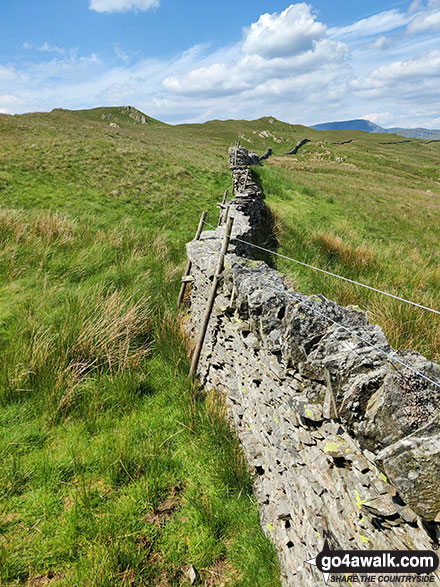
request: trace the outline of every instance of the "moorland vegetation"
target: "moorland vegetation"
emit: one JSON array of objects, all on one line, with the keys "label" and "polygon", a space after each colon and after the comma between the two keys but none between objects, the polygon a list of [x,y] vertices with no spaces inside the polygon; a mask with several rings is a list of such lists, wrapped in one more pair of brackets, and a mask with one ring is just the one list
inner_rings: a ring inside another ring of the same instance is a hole
[{"label": "moorland vegetation", "polygon": [[[16,116],[0,115],[0,343],[2,359],[0,374],[0,584],[115,585],[172,585],[189,583],[188,568],[192,564],[208,585],[279,585],[276,554],[261,530],[250,476],[238,444],[225,419],[225,408],[220,398],[189,381],[187,351],[174,308],[185,262],[185,243],[192,238],[202,209],[215,224],[218,212],[216,205],[231,180],[227,165],[227,147],[235,140],[262,153],[270,145],[275,155],[253,172],[263,187],[274,218],[278,251],[293,257],[438,309],[440,282],[440,193],[439,144],[380,145],[380,135],[351,131],[316,131],[270,118],[172,126],[147,117],[144,125],[119,108],[99,108],[87,111],[57,111]],[[372,321],[381,324],[394,347],[416,349],[435,361],[440,359],[440,321],[434,316],[278,259],[275,264],[305,293],[321,293],[344,304],[356,304],[367,310]],[[312,140],[293,157],[283,154],[304,136]],[[353,138],[349,145],[332,144]]]}]

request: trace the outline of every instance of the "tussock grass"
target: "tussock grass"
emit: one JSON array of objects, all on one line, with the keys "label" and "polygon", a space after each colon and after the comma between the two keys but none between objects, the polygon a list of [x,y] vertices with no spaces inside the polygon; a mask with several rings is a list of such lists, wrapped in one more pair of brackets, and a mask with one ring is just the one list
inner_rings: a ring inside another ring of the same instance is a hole
[{"label": "tussock grass", "polygon": [[[60,214],[41,213],[29,221],[23,212],[2,210],[0,231],[4,242],[3,259],[14,259],[17,267],[12,270],[9,264],[4,268],[7,279],[12,282],[27,265],[33,266],[38,285],[42,284],[42,289],[29,296],[25,294],[22,302],[7,322],[11,334],[7,354],[8,358],[0,375],[0,398],[6,402],[35,391],[48,403],[47,409],[55,414],[61,411],[65,414],[79,385],[84,377],[97,373],[120,373],[138,368],[151,349],[151,307],[149,297],[123,292],[103,283],[86,287],[69,288],[58,283],[50,286],[52,262],[62,253],[64,264],[69,250],[75,267],[78,253],[88,251],[85,231],[78,230],[75,222]],[[102,234],[97,242],[101,244],[101,252],[106,251],[102,246]],[[63,277],[71,278],[71,273],[67,270]],[[90,233],[88,241],[94,238]]]},{"label": "tussock grass", "polygon": [[[437,151],[427,145],[409,144],[403,148],[398,147],[399,159],[397,166],[395,151],[376,144],[377,138],[362,133],[357,143],[341,146],[325,145],[326,153],[325,161],[315,156],[323,147],[311,143],[296,157],[277,157],[256,171],[277,221],[276,226],[280,252],[305,262],[438,310],[440,298],[439,262],[440,258],[440,218],[438,177],[428,171],[431,163],[438,157]],[[354,304],[366,310],[372,322],[380,324],[393,347],[400,349],[411,348],[436,361],[440,361],[440,321],[437,316],[284,260],[276,260],[278,268],[289,275],[303,293],[320,293],[345,305]],[[339,163],[335,158],[343,154],[347,157],[347,163]],[[314,197],[303,191],[307,182]]]},{"label": "tussock grass", "polygon": [[225,422],[222,400],[204,392],[188,380],[188,357],[174,309],[185,260],[184,243],[192,238],[203,207],[216,214],[216,203],[231,179],[224,163],[229,140],[220,146],[216,138],[188,136],[188,131],[156,124],[143,127],[122,116],[120,130],[110,132],[99,111],[78,114],[61,111],[50,114],[0,118],[0,190],[3,207],[0,211],[0,518],[0,585],[51,584],[74,586],[165,585],[189,584],[185,571],[192,563],[209,585],[280,585],[275,552],[261,531],[249,475],[238,442]]},{"label": "tussock grass", "polygon": [[[0,115],[0,353],[0,585],[53,584],[73,586],[166,585],[186,584],[185,570],[192,563],[208,585],[279,586],[279,574],[274,550],[262,533],[251,488],[252,482],[236,439],[225,421],[225,406],[214,393],[205,393],[188,380],[188,359],[174,311],[185,259],[184,244],[193,237],[202,209],[207,209],[215,223],[216,204],[231,181],[226,165],[226,148],[241,135],[245,144],[262,153],[271,145],[276,156],[257,171],[272,210],[281,252],[438,308],[440,273],[438,146],[414,143],[389,147],[378,145],[381,136],[333,131],[322,133],[267,118],[254,121],[215,121],[201,125],[166,126],[154,121],[142,127],[117,108],[77,112],[62,111],[13,117]],[[439,328],[435,319],[324,276],[280,262],[278,268],[290,274],[302,292],[320,292],[343,303],[357,303],[382,325],[394,346],[416,348],[431,358],[439,358]],[[306,135],[313,140],[295,158],[281,156]],[[120,129],[111,129],[103,115],[119,116]],[[354,136],[359,140],[348,145],[329,145]],[[263,137],[259,134],[269,130],[281,143]]]},{"label": "tussock grass", "polygon": [[71,357],[69,365],[73,372],[80,375],[85,372],[104,367],[111,373],[138,367],[150,349],[147,343],[150,323],[151,310],[149,306],[149,299],[144,296],[133,302],[133,295],[126,298],[120,292],[116,291],[105,295],[98,289],[95,293],[95,298],[85,297],[75,301],[71,316],[66,325],[72,323],[74,315],[81,324],[71,348],[67,353]]},{"label": "tussock grass", "polygon": [[366,245],[354,246],[344,240],[339,236],[332,233],[326,233],[319,231],[313,235],[313,241],[327,254],[329,258],[337,257],[341,263],[349,267],[353,267],[357,269],[374,264],[375,260],[374,252]]}]

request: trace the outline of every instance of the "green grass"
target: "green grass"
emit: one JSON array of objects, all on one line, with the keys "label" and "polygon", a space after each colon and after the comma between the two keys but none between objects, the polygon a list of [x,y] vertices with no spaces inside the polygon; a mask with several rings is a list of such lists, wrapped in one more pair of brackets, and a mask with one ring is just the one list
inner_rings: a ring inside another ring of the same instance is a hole
[{"label": "green grass", "polygon": [[275,551],[263,534],[248,472],[236,438],[225,422],[222,400],[189,382],[186,348],[175,317],[175,304],[185,261],[184,243],[193,236],[202,208],[216,214],[216,203],[231,179],[225,163],[226,145],[205,138],[193,141],[185,131],[154,122],[144,127],[111,110],[119,119],[120,129],[111,128],[98,111],[73,113],[64,111],[15,117],[0,116],[1,153],[0,158],[0,346],[3,358],[0,375],[0,585],[43,584],[98,586],[190,584],[185,571],[192,564],[209,585],[280,585]]},{"label": "green grass", "polygon": [[[214,121],[201,125],[168,126],[151,119],[147,125],[138,124],[119,108],[0,117],[0,347],[3,359],[0,370],[0,585],[51,584],[75,586],[176,585],[188,583],[185,571],[192,563],[209,585],[279,586],[279,573],[274,550],[261,531],[249,476],[237,440],[225,422],[222,398],[201,390],[188,380],[188,358],[174,308],[185,262],[185,243],[192,238],[203,208],[214,223],[218,213],[216,204],[232,181],[226,163],[226,148],[236,139],[262,153],[270,145],[276,155],[257,171],[276,221],[281,252],[439,308],[439,190],[438,145],[406,144],[381,147],[379,135],[330,131],[324,133],[266,118],[255,121]],[[430,357],[439,359],[439,320],[280,261],[277,268],[290,273],[303,292],[320,292],[343,303],[359,303],[383,326],[395,346],[412,346]],[[295,158],[282,156],[305,136],[313,140]],[[342,147],[323,143],[354,137],[358,140]],[[120,127],[110,127],[108,114]]]},{"label": "green grass", "polygon": [[[440,290],[440,169],[438,165],[439,145],[418,142],[398,145],[380,145],[383,136],[357,132],[332,131],[333,135],[339,133],[339,137],[307,132],[315,140],[299,151],[297,157],[275,157],[256,171],[277,221],[279,252],[316,266],[439,310]],[[355,304],[368,311],[371,321],[382,326],[391,344],[400,349],[413,348],[434,360],[440,361],[440,320],[437,316],[284,260],[277,260],[278,268],[291,276],[297,287],[304,293],[320,293],[343,304]],[[350,136],[358,136],[356,141],[346,145],[324,144],[324,140],[345,140]]]}]

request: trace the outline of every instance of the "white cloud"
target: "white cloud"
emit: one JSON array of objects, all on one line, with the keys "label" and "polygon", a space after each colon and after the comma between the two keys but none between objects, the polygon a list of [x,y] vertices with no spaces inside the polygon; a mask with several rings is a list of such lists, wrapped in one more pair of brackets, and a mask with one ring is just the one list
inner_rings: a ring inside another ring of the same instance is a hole
[{"label": "white cloud", "polygon": [[416,12],[421,8],[423,4],[422,0],[413,0],[409,8],[409,12],[412,13],[412,12]]},{"label": "white cloud", "polygon": [[23,48],[29,50],[33,49],[42,52],[52,52],[64,55],[65,53],[66,55],[66,49],[52,45],[50,45],[47,41],[40,46],[36,46],[33,44],[28,42],[24,42],[22,45]]},{"label": "white cloud", "polygon": [[378,80],[387,83],[398,81],[417,80],[433,77],[440,77],[440,50],[432,50],[432,51],[405,61],[394,61],[375,70],[370,74],[370,78]]},{"label": "white cloud", "polygon": [[[358,21],[347,27],[330,29],[316,17],[310,3],[291,4],[286,10],[263,15],[255,20],[234,43],[214,51],[208,45],[199,45],[171,58],[145,58],[136,53],[126,54],[116,42],[105,53],[85,55],[74,49],[63,49],[47,42],[39,46],[27,42],[22,47],[33,50],[25,61],[21,55],[9,62],[0,62],[0,111],[12,113],[36,110],[49,110],[55,107],[82,108],[131,103],[152,116],[168,122],[201,122],[214,118],[258,118],[267,114],[291,122],[310,124],[320,121],[366,117],[385,126],[438,126],[438,104],[440,100],[440,53],[433,35],[410,35],[401,30],[402,26],[438,11],[440,0],[413,4],[412,13],[389,10]],[[159,3],[122,0],[91,0],[96,9],[116,11]]]},{"label": "white cloud", "polygon": [[315,41],[320,39],[325,35],[326,27],[321,23],[316,21],[316,17],[312,14],[310,5],[303,3],[291,5],[281,13],[263,14],[256,23],[252,23],[249,29],[245,29],[245,36],[242,49],[247,53],[253,53],[269,58],[286,56],[303,52],[312,49]]},{"label": "white cloud", "polygon": [[390,124],[394,119],[394,114],[387,112],[383,112],[379,113],[372,113],[366,114],[360,117],[361,119],[368,120],[386,128],[386,126]]},{"label": "white cloud", "polygon": [[50,45],[47,41],[42,46],[38,47],[37,46],[37,50],[45,52],[53,52],[61,54],[65,54],[66,50],[62,48],[55,46]]},{"label": "white cloud", "polygon": [[226,54],[222,51],[214,55],[200,66],[186,72],[169,76],[164,79],[163,86],[167,91],[184,96],[202,96],[210,98],[240,94],[241,98],[259,92],[259,87],[263,88],[263,92],[280,94],[280,88],[289,86],[292,80],[307,93],[306,73],[322,75],[323,69],[336,62],[340,71],[345,68],[346,47],[343,43],[331,40],[326,38],[326,27],[316,20],[309,5],[303,3],[290,6],[281,13],[265,14],[243,32],[244,37],[243,42],[237,44]]},{"label": "white cloud", "polygon": [[12,67],[8,66],[4,66],[0,65],[0,81],[9,81],[15,79],[16,75],[15,71]]},{"label": "white cloud", "polygon": [[239,62],[231,66],[224,63],[213,63],[213,64],[196,69],[190,72],[185,76],[171,76],[164,79],[163,84],[166,89],[179,94],[190,95],[205,94],[221,95],[235,93],[250,87],[252,74],[248,71],[248,75],[242,76],[241,72],[246,73]]},{"label": "white cloud", "polygon": [[333,36],[338,38],[351,37],[359,38],[379,34],[397,29],[406,25],[412,18],[408,15],[402,13],[395,9],[384,11],[367,18],[362,19],[348,26],[329,29],[329,33]]},{"label": "white cloud", "polygon": [[381,36],[377,38],[369,45],[370,48],[377,49],[381,51],[383,51],[389,48],[393,45],[393,40],[389,37],[385,36]]},{"label": "white cloud", "polygon": [[[415,112],[424,112],[413,116],[420,116],[421,123],[416,124],[414,117],[409,125],[422,124],[433,127],[435,115],[438,111],[438,104],[440,100],[440,50],[433,50],[410,59],[391,62],[372,71],[366,76],[352,80],[351,85],[355,96],[363,100],[379,104],[383,108],[392,109],[400,114],[401,118],[410,118],[411,107]],[[396,120],[396,126],[403,126],[403,123]]]},{"label": "white cloud", "polygon": [[0,113],[8,113],[20,106],[22,100],[15,96],[5,94],[7,95],[0,95]]},{"label": "white cloud", "polygon": [[118,58],[119,59],[124,62],[127,63],[130,61],[130,56],[124,51],[120,48],[119,44],[115,44],[114,46],[114,50],[115,54]]},{"label": "white cloud", "polygon": [[166,77],[163,82],[164,87],[171,92],[184,95],[203,95],[207,96],[234,95],[255,88],[259,85],[271,80],[293,79],[297,80],[299,75],[309,72],[321,71],[325,67],[333,63],[343,63],[346,52],[344,44],[324,39],[316,43],[313,49],[291,57],[267,59],[257,54],[238,54],[237,58],[230,62],[216,62],[193,70],[184,75]]},{"label": "white cloud", "polygon": [[160,0],[90,0],[89,8],[97,12],[124,12],[132,10],[138,10],[143,11],[160,6]]},{"label": "white cloud", "polygon": [[431,32],[440,31],[440,11],[432,12],[417,14],[409,24],[406,31],[410,34],[417,34],[425,32]]}]

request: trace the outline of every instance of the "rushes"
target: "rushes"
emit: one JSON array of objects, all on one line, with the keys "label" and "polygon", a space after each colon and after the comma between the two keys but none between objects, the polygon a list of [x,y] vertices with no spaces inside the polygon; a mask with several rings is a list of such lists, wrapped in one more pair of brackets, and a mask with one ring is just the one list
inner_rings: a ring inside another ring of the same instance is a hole
[{"label": "rushes", "polygon": [[142,297],[135,301],[133,295],[127,297],[117,291],[105,294],[102,287],[97,290],[92,298],[86,299],[88,295],[82,295],[79,301],[80,315],[75,312],[82,324],[70,351],[71,359],[69,366],[74,372],[80,374],[97,368],[104,367],[111,373],[138,367],[142,360],[150,350],[150,344],[147,342],[150,324],[150,309],[148,297]]},{"label": "rushes", "polygon": [[351,245],[345,241],[339,236],[332,233],[318,232],[313,237],[314,242],[321,248],[331,257],[338,257],[343,264],[353,268],[358,269],[374,264],[375,260],[374,252],[365,243],[358,246]]},{"label": "rushes", "polygon": [[[54,399],[59,402],[56,411],[65,414],[72,404],[76,405],[87,402],[100,391],[99,376],[107,374],[111,379],[119,374],[124,381],[124,376],[141,367],[143,361],[151,350],[152,342],[150,335],[151,319],[150,303],[148,297],[140,297],[136,302],[133,295],[128,296],[116,291],[106,294],[102,286],[92,291],[85,290],[67,303],[68,308],[55,356],[66,357],[59,369],[63,388],[61,393],[55,393]],[[128,377],[126,384],[131,386],[131,381]],[[91,376],[98,375],[98,380]]]},{"label": "rushes", "polygon": [[[135,300],[133,295],[127,295],[117,291],[106,293],[103,287],[92,289],[87,288],[74,295],[64,293],[56,299],[62,308],[61,322],[54,313],[47,325],[39,325],[36,316],[31,312],[20,321],[20,333],[16,331],[15,352],[11,353],[3,371],[3,399],[9,401],[37,391],[49,410],[66,414],[74,398],[78,399],[76,392],[81,390],[81,398],[85,400],[84,389],[90,390],[86,397],[96,392],[96,381],[92,378],[86,387],[82,383],[85,378],[96,374],[113,376],[126,373],[138,368],[151,350],[152,342],[150,334],[151,318],[149,298],[141,297]],[[49,313],[53,306],[48,300],[41,300],[38,312]]]},{"label": "rushes", "polygon": [[[224,165],[225,148],[230,142],[229,131],[222,131],[224,144],[219,145],[217,129],[208,136],[191,136],[192,130],[121,125],[121,132],[110,132],[100,110],[92,120],[66,111],[22,117],[0,117],[0,184],[2,205],[26,210],[0,210],[0,426],[0,585],[57,583],[78,587],[86,585],[149,585],[182,583],[184,565],[193,564],[207,581],[215,570],[216,583],[239,584],[231,576],[246,576],[248,585],[279,585],[275,554],[259,528],[257,508],[249,498],[249,476],[231,434],[218,413],[208,414],[203,395],[187,380],[188,364],[174,312],[179,285],[178,273],[184,259],[184,243],[190,239],[203,207],[214,213],[217,199],[231,181]],[[180,504],[156,524],[148,521],[148,511],[162,509],[178,486],[182,488]],[[188,491],[200,498],[193,506],[186,498]]]},{"label": "rushes", "polygon": [[73,238],[77,229],[77,223],[68,217],[57,212],[53,213],[40,213],[32,218],[26,217],[25,212],[19,210],[0,208],[0,237],[2,241],[7,240],[17,243],[24,239],[29,241],[42,240],[48,243],[56,241],[60,243],[65,243]]},{"label": "rushes", "polygon": [[[35,392],[51,417],[61,411],[66,414],[75,399],[85,404],[96,391],[97,384],[93,377],[123,375],[139,368],[151,349],[151,298],[138,292],[147,288],[138,275],[148,279],[148,272],[142,272],[143,258],[140,251],[148,236],[141,233],[135,240],[133,230],[125,225],[113,231],[93,231],[64,215],[41,212],[33,216],[21,211],[2,209],[0,213],[0,240],[4,246],[0,257],[0,276],[8,285],[1,290],[6,301],[10,297],[14,303],[8,306],[8,313],[0,314],[0,333],[3,337],[3,349],[5,360],[0,371],[0,400],[10,402]],[[117,287],[122,274],[126,287]],[[93,278],[102,271],[103,279]],[[88,384],[84,385],[85,378],[90,378]]]}]

